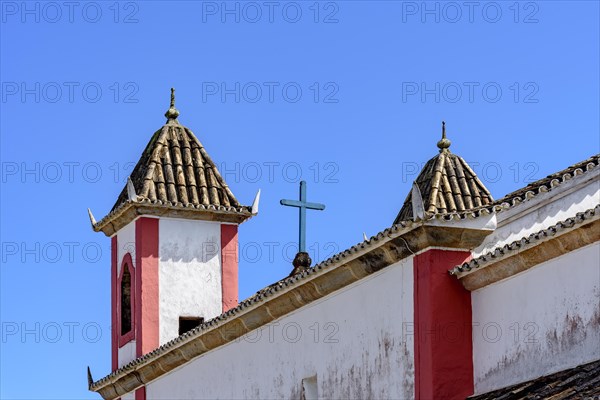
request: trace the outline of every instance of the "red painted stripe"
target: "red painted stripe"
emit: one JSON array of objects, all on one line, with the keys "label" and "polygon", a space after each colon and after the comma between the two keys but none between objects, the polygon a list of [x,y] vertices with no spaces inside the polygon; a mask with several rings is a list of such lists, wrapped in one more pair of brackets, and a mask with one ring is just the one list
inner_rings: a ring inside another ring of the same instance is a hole
[{"label": "red painted stripe", "polygon": [[111,238],[111,352],[112,356],[111,359],[112,371],[118,369],[118,347],[117,306],[117,254],[118,247],[117,234]]},{"label": "red painted stripe", "polygon": [[222,311],[225,312],[238,305],[238,225],[233,225],[221,224],[221,254],[222,276]]},{"label": "red painted stripe", "polygon": [[135,400],[146,400],[146,387],[144,386],[135,390]]},{"label": "red painted stripe", "polygon": [[472,324],[471,294],[454,278],[448,274],[447,270],[470,259],[470,253],[463,251],[449,251],[432,249],[418,255],[414,258],[415,350],[415,398],[420,399],[464,399],[473,394]]},{"label": "red painted stripe", "polygon": [[135,246],[136,250],[135,287],[136,297],[134,314],[136,319],[136,356],[141,356],[159,347],[159,275],[158,270],[159,256],[158,252],[159,230],[159,219],[142,217],[136,220]]}]

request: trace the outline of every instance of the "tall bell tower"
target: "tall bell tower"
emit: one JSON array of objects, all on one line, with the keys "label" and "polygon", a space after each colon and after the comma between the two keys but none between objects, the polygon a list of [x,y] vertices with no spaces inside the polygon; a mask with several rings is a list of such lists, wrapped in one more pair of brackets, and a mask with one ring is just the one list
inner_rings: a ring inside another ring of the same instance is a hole
[{"label": "tall bell tower", "polygon": [[257,213],[258,194],[253,207],[242,206],[234,196],[201,143],[191,131],[178,122],[179,111],[175,108],[174,90],[172,88],[170,107],[165,115],[167,119],[165,125],[153,134],[111,211],[97,223],[88,209],[93,229],[102,232],[111,239],[112,370],[116,369],[202,323],[236,306],[238,301],[238,225]]}]

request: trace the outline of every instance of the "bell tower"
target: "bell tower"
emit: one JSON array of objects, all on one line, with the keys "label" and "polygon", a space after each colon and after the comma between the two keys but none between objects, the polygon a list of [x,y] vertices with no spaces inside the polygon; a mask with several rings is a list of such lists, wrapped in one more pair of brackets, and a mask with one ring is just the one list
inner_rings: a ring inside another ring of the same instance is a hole
[{"label": "bell tower", "polygon": [[236,306],[238,301],[238,225],[258,213],[258,194],[252,207],[240,205],[201,143],[191,131],[178,122],[179,111],[175,107],[174,89],[171,89],[171,104],[165,115],[167,119],[165,125],[154,133],[109,214],[97,222],[88,210],[93,229],[111,238],[112,369],[114,370],[208,320]]},{"label": "bell tower", "polygon": [[[415,399],[465,399],[474,393],[473,375],[471,293],[447,273],[449,269],[470,260],[472,249],[480,244],[496,227],[496,216],[485,209],[493,204],[491,193],[464,159],[450,151],[451,142],[446,136],[446,126],[442,121],[442,136],[437,145],[439,153],[427,162],[417,177],[393,224],[409,221],[422,221],[427,243],[426,247],[414,256],[413,265],[414,289],[414,353]],[[447,332],[451,330],[459,333],[451,338]],[[477,213],[482,213],[477,219],[473,218]]]}]

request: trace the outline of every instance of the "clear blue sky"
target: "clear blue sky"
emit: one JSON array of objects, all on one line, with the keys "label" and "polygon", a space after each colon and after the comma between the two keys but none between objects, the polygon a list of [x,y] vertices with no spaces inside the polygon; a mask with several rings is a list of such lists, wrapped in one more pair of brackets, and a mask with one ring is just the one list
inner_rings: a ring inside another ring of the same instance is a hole
[{"label": "clear blue sky", "polygon": [[152,133],[163,125],[171,86],[176,87],[180,122],[193,130],[216,162],[239,201],[250,204],[257,189],[262,188],[261,214],[240,227],[240,299],[288,274],[296,240],[297,212],[279,205],[279,199],[297,196],[299,176],[308,182],[308,200],[326,203],[327,210],[309,212],[307,243],[316,262],[391,225],[421,164],[436,154],[442,120],[446,120],[453,151],[469,161],[495,198],[599,152],[599,10],[597,1],[473,2],[473,8],[457,3],[377,1],[238,3],[175,1],[46,3],[2,1],[1,32],[1,156],[2,166],[1,213],[1,398],[6,399],[67,399],[98,398],[87,390],[85,367],[90,365],[96,379],[110,372],[109,238],[91,231],[85,208],[90,207],[98,220],[109,210]]}]

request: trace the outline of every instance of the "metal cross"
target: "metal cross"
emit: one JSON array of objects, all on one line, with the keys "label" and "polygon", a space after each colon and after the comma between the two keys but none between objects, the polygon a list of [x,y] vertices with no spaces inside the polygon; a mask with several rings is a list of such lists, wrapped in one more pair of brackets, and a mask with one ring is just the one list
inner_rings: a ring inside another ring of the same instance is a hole
[{"label": "metal cross", "polygon": [[308,202],[306,200],[306,182],[301,180],[300,185],[300,197],[299,201],[295,200],[290,200],[284,199],[280,200],[280,204],[286,206],[299,207],[299,252],[306,252],[306,210],[309,209],[320,210],[324,210],[325,206],[324,204]]}]

